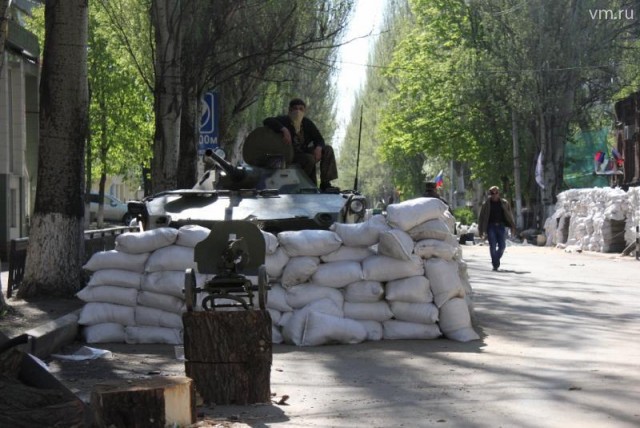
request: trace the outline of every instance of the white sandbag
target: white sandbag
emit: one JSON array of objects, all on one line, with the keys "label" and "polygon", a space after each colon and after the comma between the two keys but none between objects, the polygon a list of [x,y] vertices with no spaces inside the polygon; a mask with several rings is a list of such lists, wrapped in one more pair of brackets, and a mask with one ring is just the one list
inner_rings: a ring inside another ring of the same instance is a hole
[{"label": "white sandbag", "polygon": [[298,231],[286,231],[278,234],[278,239],[280,246],[282,246],[290,257],[311,256],[319,256],[328,254],[336,250],[342,245],[342,241],[338,235],[334,232],[329,230],[302,230]]},{"label": "white sandbag", "polygon": [[284,269],[290,259],[286,252],[285,252],[283,248],[277,248],[273,254],[267,254],[265,257],[265,264],[268,276],[271,278],[280,278],[283,274]]},{"label": "white sandbag", "polygon": [[164,227],[140,232],[131,232],[118,235],[115,239],[115,250],[132,254],[148,253],[175,243],[178,235],[178,230],[168,227]]},{"label": "white sandbag", "polygon": [[315,301],[325,298],[329,298],[341,309],[345,298],[344,297],[340,290],[334,288],[309,284],[301,284],[289,288],[286,293],[286,301],[293,309],[299,309]]},{"label": "white sandbag", "polygon": [[439,313],[438,308],[432,303],[412,303],[397,301],[390,303],[390,307],[395,319],[402,321],[415,323],[432,324],[437,322]]},{"label": "white sandbag", "polygon": [[388,340],[415,339],[434,339],[441,336],[441,332],[437,324],[430,324],[412,323],[395,320],[390,320],[383,322],[383,339]]},{"label": "white sandbag", "polygon": [[339,262],[323,263],[319,265],[316,271],[311,278],[311,282],[317,285],[325,286],[335,288],[341,288],[351,283],[362,280],[362,268],[360,262],[350,261],[341,261]]},{"label": "white sandbag", "polygon": [[472,298],[473,294],[473,291],[470,283],[468,271],[468,267],[467,263],[463,260],[458,260],[458,271],[459,277],[463,287],[465,294],[465,298]]},{"label": "white sandbag", "polygon": [[[158,293],[147,291],[140,291],[138,295],[138,304],[144,306],[159,309],[173,313],[180,314],[186,310],[186,306],[183,299],[178,298],[174,296]],[[205,294],[207,293],[199,293],[199,295]]]},{"label": "white sandbag", "polygon": [[380,341],[383,337],[383,326],[381,322],[370,320],[354,320],[360,323],[365,329],[367,333],[366,341]]},{"label": "white sandbag", "polygon": [[150,255],[145,267],[145,272],[170,271],[184,271],[188,268],[198,269],[194,259],[194,249],[190,247],[174,245],[156,250]]},{"label": "white sandbag", "polygon": [[179,345],[183,343],[182,330],[170,328],[145,326],[138,326],[134,327],[125,327],[125,341],[129,344],[162,344]]},{"label": "white sandbag", "polygon": [[316,272],[320,263],[320,259],[317,257],[292,257],[288,262],[284,268],[282,275],[281,285],[286,288],[302,283],[307,282],[312,275]]},{"label": "white sandbag", "polygon": [[418,256],[413,255],[410,260],[400,260],[385,256],[376,255],[369,257],[362,262],[363,270],[363,279],[367,280],[371,280],[384,282],[407,277],[422,275],[424,274],[424,267],[421,260]]},{"label": "white sandbag", "polygon": [[399,301],[413,303],[425,303],[433,301],[433,295],[431,291],[429,281],[424,275],[420,275],[387,282],[385,289],[385,299],[389,301]]},{"label": "white sandbag", "polygon": [[278,327],[282,328],[283,327],[288,323],[294,312],[293,311],[286,312],[282,312],[280,318],[277,323]]},{"label": "white sandbag", "polygon": [[435,303],[439,309],[442,305],[452,298],[465,296],[464,289],[459,277],[457,263],[454,261],[448,261],[436,258],[432,258],[424,261],[425,267],[426,275],[429,280]]},{"label": "white sandbag", "polygon": [[282,313],[279,311],[274,309],[268,308],[267,309],[268,313],[269,312],[271,320],[272,325],[277,325],[281,317]]},{"label": "white sandbag", "polygon": [[451,240],[452,232],[447,225],[442,219],[433,219],[420,224],[410,229],[408,233],[414,241],[417,241],[427,239],[434,239],[442,241]]},{"label": "white sandbag", "polygon": [[373,303],[382,300],[384,293],[384,288],[381,282],[377,281],[366,281],[359,281],[349,284],[344,290],[344,296],[345,302],[358,303]]},{"label": "white sandbag", "polygon": [[345,246],[355,247],[362,246],[369,246],[378,242],[380,233],[387,231],[392,228],[387,223],[385,217],[381,215],[375,215],[365,222],[348,224],[340,223],[335,223],[329,228],[336,232],[343,242]]},{"label": "white sandbag", "polygon": [[141,326],[151,326],[173,328],[178,329],[182,329],[183,325],[181,316],[175,313],[155,308],[142,306],[136,306],[135,311],[135,317],[136,325]]},{"label": "white sandbag", "polygon": [[458,248],[444,241],[436,239],[423,239],[415,243],[414,253],[424,259],[427,259],[433,257],[437,257],[446,260],[452,260],[456,254]]},{"label": "white sandbag", "polygon": [[99,270],[93,273],[86,287],[90,287],[102,285],[107,285],[140,289],[143,275],[141,273],[124,270],[114,269],[107,269],[103,270]]},{"label": "white sandbag", "polygon": [[[144,276],[141,286],[141,290],[170,295],[184,300],[185,271],[159,271],[150,273]],[[207,277],[206,275],[197,273],[195,276],[196,280],[196,286],[199,287],[203,286]]]},{"label": "white sandbag", "polygon": [[341,261],[355,261],[360,262],[366,258],[374,254],[374,252],[368,247],[351,247],[343,245],[337,250],[333,252],[326,255],[321,256],[321,261],[327,263]]},{"label": "white sandbag", "polygon": [[316,346],[333,343],[344,344],[353,344],[363,342],[367,337],[367,332],[363,325],[353,320],[317,312],[312,311],[307,314],[304,331],[302,337],[301,346]]},{"label": "white sandbag", "polygon": [[101,286],[85,287],[76,294],[77,297],[85,302],[98,302],[109,303],[126,306],[135,306],[138,292],[138,290],[133,288],[120,287],[114,286],[103,285]]},{"label": "white sandbag", "polygon": [[407,231],[416,226],[430,220],[439,218],[448,208],[446,204],[438,198],[420,197],[387,206],[387,221],[391,226]]},{"label": "white sandbag", "polygon": [[178,229],[178,235],[176,241],[176,245],[194,248],[197,244],[207,238],[211,231],[210,229],[199,225],[185,225]]},{"label": "white sandbag", "polygon": [[412,254],[414,249],[414,242],[411,236],[402,230],[397,229],[393,229],[380,234],[378,248],[378,254],[402,260],[410,260]]},{"label": "white sandbag", "polygon": [[284,342],[284,339],[280,330],[277,326],[273,325],[272,326],[272,343],[275,344],[280,344]]},{"label": "white sandbag", "polygon": [[384,301],[372,303],[357,303],[345,302],[343,305],[344,316],[351,319],[358,320],[372,320],[382,322],[392,318],[393,314],[389,307],[388,303]]},{"label": "white sandbag", "polygon": [[[334,301],[328,298],[322,298],[311,303],[298,310],[295,311],[290,315],[282,326],[282,333],[285,343],[300,345],[302,342],[302,338],[308,313],[313,312],[319,312],[336,316],[341,317],[343,316],[343,310]],[[285,318],[284,313],[282,318]]]},{"label": "white sandbag", "polygon": [[113,269],[124,270],[142,273],[150,253],[134,254],[129,254],[113,250],[94,253],[89,260],[82,268],[94,272],[106,269]]},{"label": "white sandbag", "polygon": [[294,309],[287,303],[286,296],[286,290],[279,284],[272,284],[270,289],[268,292],[266,307],[270,309],[274,309],[283,312],[289,312]]},{"label": "white sandbag", "polygon": [[469,309],[464,299],[458,298],[453,298],[445,303],[440,309],[440,318],[439,325],[446,338],[462,342],[464,342],[481,339],[474,330],[472,326]]},{"label": "white sandbag", "polygon": [[85,326],[82,330],[82,335],[86,343],[123,343],[125,340],[125,328],[123,325],[115,323],[100,323],[102,324],[97,324]]},{"label": "white sandbag", "polygon": [[107,303],[88,303],[83,306],[78,320],[78,324],[83,325],[92,325],[106,323],[115,323],[123,325],[135,325],[134,307],[118,305]]},{"label": "white sandbag", "polygon": [[274,254],[279,245],[278,240],[278,238],[273,234],[269,232],[263,231],[261,230],[263,236],[265,241],[265,251],[267,255],[272,254]]}]

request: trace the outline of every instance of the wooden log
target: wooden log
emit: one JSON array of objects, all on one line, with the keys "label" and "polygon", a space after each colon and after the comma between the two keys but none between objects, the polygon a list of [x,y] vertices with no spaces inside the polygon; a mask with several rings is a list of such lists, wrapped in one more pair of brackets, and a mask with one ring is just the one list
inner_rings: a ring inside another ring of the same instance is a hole
[{"label": "wooden log", "polygon": [[245,363],[202,363],[185,361],[185,367],[186,375],[192,378],[199,394],[206,403],[214,403],[220,405],[234,404],[241,405],[270,402],[270,364],[260,363],[255,364]]},{"label": "wooden log", "polygon": [[93,388],[91,395],[91,404],[95,427],[132,427],[147,428],[156,427],[163,428],[168,425],[184,426],[193,424],[196,420],[195,401],[195,388],[192,380],[186,377],[154,377],[135,381],[115,381],[98,384]]},{"label": "wooden log", "polygon": [[183,314],[184,334],[185,366],[186,374],[193,379],[197,390],[205,402],[220,404],[248,404],[270,402],[270,372],[272,360],[271,319],[268,311],[211,311],[209,312],[187,312]]}]

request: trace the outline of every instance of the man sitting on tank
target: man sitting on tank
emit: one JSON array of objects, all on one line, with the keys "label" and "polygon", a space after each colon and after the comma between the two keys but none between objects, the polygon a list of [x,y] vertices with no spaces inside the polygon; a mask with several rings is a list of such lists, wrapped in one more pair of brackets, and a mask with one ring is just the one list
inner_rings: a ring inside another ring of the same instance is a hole
[{"label": "man sitting on tank", "polygon": [[325,191],[331,187],[331,180],[338,178],[337,167],[334,152],[331,146],[326,145],[323,137],[313,121],[305,117],[306,105],[302,99],[294,98],[289,103],[288,115],[266,118],[262,123],[267,127],[278,133],[282,133],[285,144],[292,144],[294,153],[293,162],[299,165],[317,186],[316,163],[320,160],[320,190]]}]

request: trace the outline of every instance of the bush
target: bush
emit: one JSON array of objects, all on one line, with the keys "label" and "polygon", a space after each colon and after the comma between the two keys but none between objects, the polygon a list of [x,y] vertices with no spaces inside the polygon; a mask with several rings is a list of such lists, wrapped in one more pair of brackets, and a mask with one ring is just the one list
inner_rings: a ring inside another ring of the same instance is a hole
[{"label": "bush", "polygon": [[463,225],[470,225],[476,221],[476,216],[470,208],[466,207],[458,207],[453,212],[454,216],[458,222]]}]

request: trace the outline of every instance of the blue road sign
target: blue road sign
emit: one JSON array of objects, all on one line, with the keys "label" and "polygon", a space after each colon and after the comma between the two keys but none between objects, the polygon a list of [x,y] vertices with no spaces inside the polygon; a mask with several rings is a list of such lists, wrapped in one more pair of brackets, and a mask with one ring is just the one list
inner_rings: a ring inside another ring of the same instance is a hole
[{"label": "blue road sign", "polygon": [[199,137],[198,154],[202,155],[206,149],[214,149],[219,147],[218,140],[219,112],[219,95],[215,92],[206,92],[201,101],[203,113],[201,117]]}]

